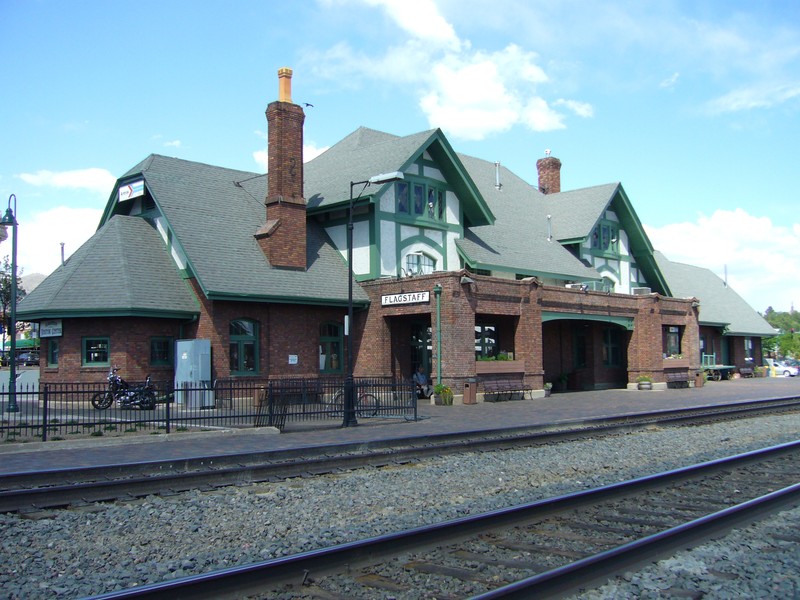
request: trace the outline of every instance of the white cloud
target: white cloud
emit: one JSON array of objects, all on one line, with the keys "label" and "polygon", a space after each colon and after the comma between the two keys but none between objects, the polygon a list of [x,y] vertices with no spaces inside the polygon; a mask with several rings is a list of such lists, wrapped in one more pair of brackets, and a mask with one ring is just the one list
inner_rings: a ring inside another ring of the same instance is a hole
[{"label": "white cloud", "polygon": [[[417,94],[419,106],[431,127],[441,127],[450,136],[457,139],[480,140],[489,135],[521,125],[536,131],[547,131],[564,128],[566,116],[555,109],[538,88],[549,83],[549,77],[539,63],[539,56],[513,43],[498,51],[473,50],[469,41],[460,39],[431,0],[363,0],[369,5],[382,7],[388,16],[408,37],[385,49],[378,55],[356,52],[347,43],[340,43],[308,59],[316,75],[350,86],[366,79],[382,80],[388,85],[401,86]],[[594,116],[592,105],[574,100],[561,100],[560,104],[576,115],[584,117]],[[420,65],[424,65],[425,76],[420,76]]]},{"label": "white cloud", "polygon": [[770,108],[800,97],[800,82],[791,84],[767,85],[759,85],[747,88],[738,89],[713,100],[707,104],[708,111],[712,114],[728,113],[760,108]]},{"label": "white cloud", "polygon": [[669,77],[665,79],[660,82],[659,87],[664,88],[672,89],[677,83],[680,73],[676,72]]},{"label": "white cloud", "polygon": [[162,144],[166,147],[171,147],[178,148],[182,146],[182,142],[179,140],[172,140],[174,141],[169,141]]},{"label": "white cloud", "polygon": [[[64,242],[64,253],[67,258],[79,248],[96,230],[102,216],[102,209],[82,208],[73,208],[61,206],[49,210],[34,213],[31,219],[19,222],[20,231],[33,232],[37,235],[21,235],[18,244],[18,262],[25,275],[37,273],[48,275],[60,265],[61,257],[61,242]],[[0,254],[4,254],[7,249],[2,247]]]},{"label": "white cloud", "polygon": [[559,99],[554,102],[554,106],[564,106],[578,116],[585,118],[590,118],[594,116],[594,109],[592,105],[588,103],[565,99]]},{"label": "white cloud", "polygon": [[[537,132],[564,128],[563,116],[552,108],[545,99],[536,94],[536,85],[548,82],[547,74],[536,63],[538,56],[512,44],[500,51],[492,53],[479,51],[448,55],[432,64],[431,77],[428,81],[429,89],[422,94],[419,104],[432,127],[440,127],[455,138],[479,140],[490,134],[510,129],[513,125],[522,124]],[[564,105],[573,110],[591,111],[591,106],[571,101],[563,101]]]},{"label": "white cloud", "polygon": [[670,260],[708,268],[723,279],[727,273],[729,285],[756,310],[763,313],[769,305],[779,311],[788,311],[791,306],[800,306],[800,280],[790,274],[800,273],[800,225],[795,224],[792,228],[774,224],[770,218],[751,215],[741,209],[717,210],[709,216],[700,215],[696,222],[677,223],[658,227],[644,226],[656,250],[660,250]]},{"label": "white cloud", "polygon": [[112,190],[117,178],[105,169],[94,168],[57,172],[45,170],[41,170],[35,173],[22,173],[17,176],[28,184],[38,187],[48,187],[78,189],[84,189],[101,194],[108,195]]},{"label": "white cloud", "polygon": [[451,25],[441,14],[434,0],[367,0],[367,4],[374,6],[382,6],[397,25],[414,38],[455,51],[459,50],[462,44]]}]

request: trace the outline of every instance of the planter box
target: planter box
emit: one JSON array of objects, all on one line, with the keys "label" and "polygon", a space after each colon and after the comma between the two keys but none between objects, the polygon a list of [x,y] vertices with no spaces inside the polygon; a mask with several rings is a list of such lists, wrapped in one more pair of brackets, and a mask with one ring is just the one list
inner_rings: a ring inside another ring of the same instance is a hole
[{"label": "planter box", "polygon": [[524,373],[524,361],[518,360],[512,361],[476,361],[476,374],[478,375],[512,373]]},{"label": "planter box", "polygon": [[689,369],[689,358],[672,358],[670,359],[663,359],[663,369]]}]

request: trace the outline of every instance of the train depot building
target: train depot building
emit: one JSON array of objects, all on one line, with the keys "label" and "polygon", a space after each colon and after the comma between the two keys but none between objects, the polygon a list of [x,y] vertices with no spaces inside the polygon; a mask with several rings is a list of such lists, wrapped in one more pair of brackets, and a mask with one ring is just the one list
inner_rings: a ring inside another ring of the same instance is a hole
[{"label": "train depot building", "polygon": [[[530,159],[535,186],[498,163],[458,153],[440,129],[400,136],[361,127],[306,164],[302,161],[304,109],[291,101],[291,70],[279,70],[279,99],[267,106],[269,173],[245,172],[158,155],[149,156],[118,179],[95,234],[19,304],[18,318],[41,324],[41,382],[101,382],[110,365],[118,365],[128,379],[172,379],[185,356],[188,342],[198,341],[205,379],[337,376],[346,374],[347,333],[352,335],[354,376],[391,376],[408,381],[418,365],[460,395],[471,388],[481,400],[486,382],[506,379],[540,395],[547,382],[570,391],[630,387],[644,374],[660,386],[672,382],[694,384],[705,362],[741,368],[761,365],[761,340],[775,331],[724,282],[705,269],[671,262],[653,248],[621,183],[561,191],[561,160],[550,155]],[[352,326],[345,330],[351,296],[354,315]],[[350,266],[355,277],[350,291]]]}]

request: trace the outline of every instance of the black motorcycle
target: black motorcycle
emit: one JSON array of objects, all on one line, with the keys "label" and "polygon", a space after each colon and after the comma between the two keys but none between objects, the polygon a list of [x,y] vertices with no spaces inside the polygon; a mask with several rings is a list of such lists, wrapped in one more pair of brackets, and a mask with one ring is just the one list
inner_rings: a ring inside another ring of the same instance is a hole
[{"label": "black motorcycle", "polygon": [[155,388],[149,375],[142,385],[130,386],[117,372],[119,367],[112,367],[107,375],[108,385],[106,390],[94,394],[91,401],[94,408],[101,410],[111,407],[115,402],[119,408],[149,410],[154,409],[156,405],[156,397]]}]

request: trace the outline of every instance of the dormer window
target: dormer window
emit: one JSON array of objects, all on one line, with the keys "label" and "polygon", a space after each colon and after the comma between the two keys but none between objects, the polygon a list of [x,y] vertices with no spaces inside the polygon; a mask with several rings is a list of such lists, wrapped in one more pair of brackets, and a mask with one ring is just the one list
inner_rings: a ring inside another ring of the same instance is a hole
[{"label": "dormer window", "polygon": [[618,250],[619,231],[617,223],[607,221],[602,221],[593,230],[591,238],[591,243],[592,249],[603,254],[617,254]]},{"label": "dormer window", "polygon": [[441,221],[445,220],[445,192],[443,188],[433,184],[411,181],[413,182],[404,181],[396,183],[396,209],[398,214],[410,216],[413,220],[419,219]]}]

